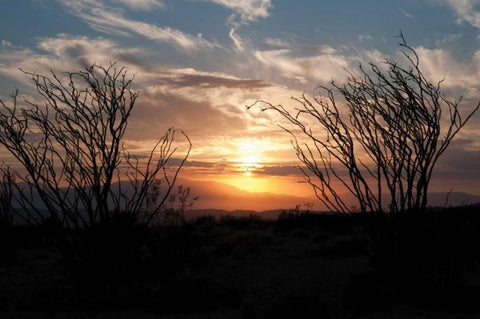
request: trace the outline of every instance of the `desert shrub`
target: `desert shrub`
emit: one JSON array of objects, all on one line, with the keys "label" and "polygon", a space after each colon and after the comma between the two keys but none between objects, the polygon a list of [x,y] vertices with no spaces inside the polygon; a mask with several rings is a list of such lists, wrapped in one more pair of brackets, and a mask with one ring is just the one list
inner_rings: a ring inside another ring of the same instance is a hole
[{"label": "desert shrub", "polygon": [[[18,92],[14,93],[12,102],[0,101],[0,143],[17,161],[23,169],[15,173],[20,183],[14,184],[14,201],[24,214],[17,214],[25,223],[40,225],[47,231],[53,243],[75,269],[85,273],[78,278],[88,277],[99,284],[113,282],[125,272],[125,268],[131,268],[129,263],[138,261],[137,254],[143,243],[138,241],[136,235],[138,229],[152,224],[162,217],[173,223],[181,222],[183,211],[190,203],[190,192],[189,188],[175,187],[177,177],[191,150],[191,142],[183,132],[169,128],[145,156],[132,155],[125,147],[124,138],[139,92],[133,88],[133,79],[124,67],[118,67],[114,63],[106,67],[94,64],[79,72],[68,72],[61,75],[52,71],[49,75],[25,72],[31,79],[40,99],[24,99],[24,106],[17,101]],[[181,146],[174,141],[180,135],[185,138],[185,144]],[[173,157],[177,157],[177,164],[172,164]],[[0,219],[7,215],[1,210]]]},{"label": "desert shrub", "polygon": [[[400,59],[396,61],[386,59],[381,65],[371,62],[366,65],[360,64],[358,69],[349,73],[347,80],[341,84],[332,80],[328,86],[319,86],[319,94],[315,96],[304,95],[293,99],[295,107],[273,104],[267,101],[258,101],[247,108],[259,107],[261,112],[274,112],[286,121],[278,125],[291,136],[291,143],[301,164],[301,169],[318,199],[329,211],[347,214],[348,218],[337,225],[348,226],[358,235],[370,257],[377,275],[394,286],[396,291],[405,296],[417,296],[442,291],[448,295],[446,287],[452,288],[462,277],[462,247],[468,247],[454,223],[449,223],[448,218],[439,220],[428,211],[428,195],[431,178],[439,159],[449,147],[451,142],[480,108],[480,103],[474,104],[465,113],[461,112],[462,98],[452,99],[443,94],[442,81],[432,82],[423,73],[419,56],[400,33]],[[302,215],[294,211],[282,216],[279,222],[280,229],[290,230],[301,226]],[[348,202],[344,192],[354,198],[355,203]]]},{"label": "desert shrub", "polygon": [[300,205],[298,205],[293,208],[289,210],[280,213],[277,219],[275,230],[282,233],[287,233],[297,228],[309,228],[313,227],[312,221],[314,218],[313,214],[309,213],[308,211],[304,211],[300,209]]},{"label": "desert shrub", "polygon": [[[419,57],[414,48],[408,45],[404,37],[400,35],[400,54],[404,61],[394,61],[387,59],[380,65],[370,62],[366,67],[360,63],[358,70],[350,72],[345,83],[340,84],[332,80],[328,86],[319,86],[319,95],[310,97],[305,94],[297,98],[292,98],[296,106],[290,107],[273,104],[267,101],[258,101],[247,108],[258,105],[261,112],[272,112],[281,116],[286,122],[278,125],[291,136],[291,143],[301,164],[301,169],[319,201],[330,211],[345,213],[362,212],[389,212],[393,213],[411,211],[424,212],[427,208],[428,191],[433,171],[438,161],[457,134],[480,108],[480,103],[463,114],[460,109],[462,99],[451,99],[442,93],[441,82],[433,83],[422,73]],[[341,192],[345,192],[355,198],[355,203],[349,203]]]},{"label": "desert shrub", "polygon": [[[184,224],[186,221],[184,215],[187,209],[191,208],[198,199],[198,197],[192,196],[190,187],[187,187],[180,185],[171,190],[170,194],[169,194],[161,205],[161,210],[152,221],[152,224],[164,226],[178,226]],[[147,207],[157,207],[162,200],[162,195],[161,180],[156,180],[153,184],[147,195]],[[150,209],[146,208],[148,212]]]}]

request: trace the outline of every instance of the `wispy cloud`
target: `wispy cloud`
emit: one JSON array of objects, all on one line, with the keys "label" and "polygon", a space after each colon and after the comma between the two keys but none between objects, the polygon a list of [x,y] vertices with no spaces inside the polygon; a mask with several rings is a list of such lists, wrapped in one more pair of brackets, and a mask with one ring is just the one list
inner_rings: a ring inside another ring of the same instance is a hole
[{"label": "wispy cloud", "polygon": [[[210,158],[216,161],[220,158],[232,158],[237,150],[232,146],[223,146],[228,139],[234,141],[237,136],[255,136],[260,131],[271,137],[272,122],[252,112],[246,112],[245,106],[260,98],[272,100],[281,96],[291,96],[291,92],[262,80],[237,77],[226,73],[201,71],[191,68],[172,69],[147,59],[132,60],[132,56],[142,56],[146,54],[141,48],[125,48],[115,40],[102,38],[94,38],[61,34],[55,37],[39,38],[35,49],[23,49],[4,41],[0,49],[0,75],[16,81],[10,86],[4,88],[5,96],[21,83],[21,94],[33,95],[34,91],[29,79],[17,67],[46,75],[50,69],[61,76],[64,71],[74,71],[94,62],[104,65],[117,60],[119,65],[126,65],[131,74],[135,74],[135,87],[142,88],[135,111],[132,115],[130,122],[131,129],[126,137],[126,144],[140,154],[151,147],[151,141],[157,139],[170,126],[180,127],[186,131],[196,146],[194,153],[195,158]],[[278,148],[283,144],[289,146],[288,142],[275,137],[269,145]]]},{"label": "wispy cloud", "polygon": [[139,10],[144,11],[151,10],[157,8],[165,8],[166,6],[162,1],[156,0],[116,0],[116,1],[124,4],[130,8],[134,10]]},{"label": "wispy cloud", "polygon": [[349,57],[336,52],[333,48],[327,47],[315,47],[316,50],[307,52],[308,53],[316,53],[312,56],[298,56],[298,52],[287,49],[276,50],[256,51],[255,56],[260,63],[265,68],[264,72],[271,75],[275,78],[281,77],[297,81],[303,84],[309,83],[316,85],[330,81],[333,78],[343,78],[345,74],[345,69],[348,69],[352,62],[357,59],[354,57]]},{"label": "wispy cloud", "polygon": [[[102,32],[124,36],[129,36],[134,33],[155,41],[170,43],[177,47],[190,52],[202,49],[210,49],[216,46],[199,35],[197,36],[190,35],[176,29],[168,27],[161,27],[141,21],[126,18],[121,10],[117,8],[109,7],[105,2],[88,0],[59,0],[69,9],[71,13],[87,22],[93,28]],[[146,8],[152,5],[152,1],[142,0],[144,1],[122,0],[121,1],[137,8]]]},{"label": "wispy cloud", "polygon": [[302,47],[301,46],[301,51],[308,54],[329,54],[329,55],[337,53],[336,52],[336,51],[333,47],[326,45],[307,45]]},{"label": "wispy cloud", "polygon": [[113,41],[101,38],[91,39],[85,36],[70,36],[66,34],[60,34],[55,37],[43,38],[39,40],[37,47],[58,58],[73,58],[83,56],[87,56],[92,54],[96,55],[100,53],[113,52],[112,58],[114,58],[114,54],[117,48],[115,43]]},{"label": "wispy cloud", "polygon": [[436,41],[435,44],[438,46],[455,42],[460,39],[462,38],[462,34],[458,33],[454,34],[449,34],[445,36],[441,39]]},{"label": "wispy cloud", "polygon": [[245,22],[250,22],[255,21],[259,18],[265,18],[269,16],[269,11],[267,11],[273,7],[271,0],[208,0],[211,2],[221,5],[230,9],[234,11],[239,15],[241,20]]},{"label": "wispy cloud", "polygon": [[458,21],[460,23],[464,21],[468,23],[477,28],[480,28],[480,0],[436,0],[441,3],[445,3],[453,9],[457,15]]},{"label": "wispy cloud", "polygon": [[267,45],[274,47],[286,48],[290,48],[291,47],[291,43],[284,39],[278,38],[267,38],[264,40]]},{"label": "wispy cloud", "polygon": [[230,15],[227,21],[227,25],[230,27],[229,36],[233,43],[236,50],[239,51],[245,51],[248,45],[248,40],[238,34],[238,29],[242,26],[258,20],[260,18],[267,18],[269,15],[269,9],[274,8],[270,0],[206,0],[216,4],[221,5],[234,11],[234,14]]},{"label": "wispy cloud", "polygon": [[247,45],[247,40],[237,33],[237,30],[239,26],[235,24],[231,24],[231,28],[229,34],[229,36],[233,43],[235,47],[238,51],[243,51],[246,49]]},{"label": "wispy cloud", "polygon": [[1,40],[1,47],[4,48],[12,47],[12,46],[11,42],[5,40]]},{"label": "wispy cloud", "polygon": [[221,73],[211,72],[203,72],[190,68],[184,69],[172,69],[162,72],[157,72],[155,84],[168,84],[168,89],[177,88],[183,88],[192,87],[195,89],[206,89],[219,88],[251,90],[271,86],[271,84],[262,80],[248,79],[244,79]]},{"label": "wispy cloud", "polygon": [[[43,73],[47,73],[51,70],[58,72],[73,71],[80,69],[93,63],[107,65],[114,61],[118,61],[122,64],[133,57],[145,55],[140,48],[126,48],[119,45],[113,41],[101,37],[95,38],[89,38],[85,36],[73,36],[65,34],[60,34],[55,37],[39,38],[35,49],[18,47],[11,44],[0,48],[0,74],[30,87],[31,82],[18,68],[33,72]],[[133,66],[133,72],[139,71]]]},{"label": "wispy cloud", "polygon": [[371,35],[365,34],[367,35],[361,34],[358,36],[358,40],[361,42],[369,40],[372,40],[373,39]]},{"label": "wispy cloud", "polygon": [[400,8],[400,11],[405,17],[410,18],[414,18],[414,15],[408,12],[402,8]]},{"label": "wispy cloud", "polygon": [[477,98],[480,94],[480,90],[477,79],[480,68],[480,50],[468,59],[461,61],[457,60],[447,49],[431,49],[420,46],[415,48],[420,60],[420,66],[427,78],[434,82],[443,80],[442,85],[445,89],[450,91],[450,95],[454,94],[463,95],[467,98]]}]

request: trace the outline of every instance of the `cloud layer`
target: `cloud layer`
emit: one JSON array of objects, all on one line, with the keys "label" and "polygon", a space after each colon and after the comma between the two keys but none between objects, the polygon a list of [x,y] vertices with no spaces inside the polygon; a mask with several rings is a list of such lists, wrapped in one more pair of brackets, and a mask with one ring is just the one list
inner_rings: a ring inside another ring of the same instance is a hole
[{"label": "cloud layer", "polygon": [[[194,147],[188,169],[195,174],[240,174],[248,163],[258,176],[297,176],[295,155],[291,150],[289,138],[275,125],[285,123],[275,114],[246,111],[245,106],[259,99],[293,107],[291,96],[314,93],[317,86],[327,84],[332,78],[342,83],[348,71],[355,72],[359,63],[380,62],[386,58],[401,61],[393,48],[397,40],[381,39],[376,29],[356,30],[348,41],[328,34],[324,20],[309,21],[308,6],[300,19],[290,12],[275,12],[286,3],[263,0],[212,0],[190,1],[128,0],[56,0],[63,19],[74,19],[76,27],[60,32],[46,31],[30,38],[0,39],[0,75],[4,80],[1,88],[3,97],[18,87],[26,95],[34,95],[29,79],[18,68],[41,73],[77,70],[94,62],[105,65],[114,61],[121,65],[126,65],[135,77],[135,86],[142,91],[131,122],[127,143],[140,155],[171,125],[184,129],[192,139]],[[454,98],[463,95],[465,110],[472,107],[480,97],[480,48],[464,29],[480,28],[480,0],[436,0],[439,9],[450,10],[452,22],[457,28],[426,40],[416,38],[413,42],[426,76],[434,82],[441,80],[446,93]],[[463,168],[454,168],[455,155],[441,163],[442,172],[465,177],[477,167],[467,159],[477,159],[480,118],[476,116],[460,137],[471,142],[458,147],[454,153],[465,157]],[[413,23],[420,17],[417,9],[392,8],[405,21]],[[227,11],[228,15],[210,15],[208,11],[192,11],[202,7],[215,12]],[[462,41],[473,43],[469,50],[463,50]],[[283,20],[286,15],[292,18],[288,23]],[[203,33],[194,31],[201,27]],[[448,178],[440,173],[438,178]],[[182,16],[187,11],[191,16]]]},{"label": "cloud layer", "polygon": [[[214,44],[200,36],[194,36],[173,28],[167,26],[163,27],[140,21],[133,19],[126,18],[120,9],[110,6],[110,3],[100,1],[84,0],[58,0],[69,9],[72,14],[82,19],[86,22],[93,28],[99,31],[109,34],[131,37],[133,33],[151,40],[168,43],[188,51],[194,51],[213,48]],[[132,8],[146,10],[163,6],[161,2],[150,0],[122,0],[121,2]]]}]

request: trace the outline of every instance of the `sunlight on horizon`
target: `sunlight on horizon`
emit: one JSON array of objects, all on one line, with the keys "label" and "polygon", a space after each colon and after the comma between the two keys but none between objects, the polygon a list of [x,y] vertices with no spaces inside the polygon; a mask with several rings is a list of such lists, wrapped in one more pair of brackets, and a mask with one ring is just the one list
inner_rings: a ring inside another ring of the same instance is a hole
[{"label": "sunlight on horizon", "polygon": [[[245,177],[253,177],[258,169],[262,167],[261,160],[263,150],[265,149],[265,142],[257,140],[249,139],[245,139],[238,143],[237,150],[239,154],[238,163],[236,166],[241,173]],[[255,181],[247,180],[244,183],[252,187]]]},{"label": "sunlight on horizon", "polygon": [[217,181],[237,188],[244,191],[255,193],[267,193],[305,197],[310,197],[314,195],[310,185],[305,183],[301,183],[302,179],[297,177],[285,177],[255,174],[247,175],[245,173],[235,176],[227,176],[217,179]]}]

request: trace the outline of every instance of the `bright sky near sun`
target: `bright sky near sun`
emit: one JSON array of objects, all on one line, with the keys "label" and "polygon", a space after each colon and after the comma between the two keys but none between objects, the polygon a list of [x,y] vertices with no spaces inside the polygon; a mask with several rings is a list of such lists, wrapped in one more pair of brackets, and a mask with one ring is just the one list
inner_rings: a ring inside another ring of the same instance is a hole
[{"label": "bright sky near sun", "polygon": [[[220,181],[249,191],[301,195],[309,191],[302,179],[288,135],[275,125],[282,121],[273,115],[252,110],[248,111],[244,107],[259,99],[292,106],[291,96],[298,96],[305,92],[313,95],[317,86],[334,79],[340,82],[344,79],[346,69],[354,70],[360,62],[380,62],[386,58],[395,58],[400,29],[419,55],[422,68],[428,77],[436,81],[443,79],[444,91],[453,97],[464,96],[465,110],[480,99],[480,0],[371,0],[367,1],[349,0],[338,1],[316,0],[102,0],[2,0],[0,14],[0,96],[7,98],[17,88],[21,94],[35,96],[28,78],[19,69],[43,73],[50,69],[58,71],[75,71],[94,62],[105,65],[113,61],[126,66],[135,76],[135,86],[142,92],[129,125],[127,144],[133,152],[141,153],[170,126],[183,129],[193,142],[193,152],[183,172],[185,179]],[[480,118],[477,114],[438,164],[432,187],[433,191],[462,191],[480,194]]]}]

